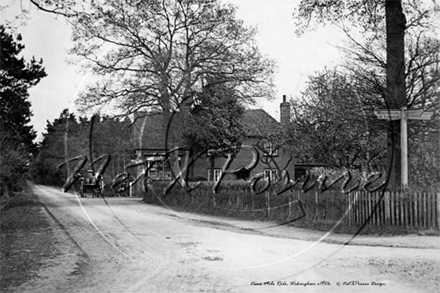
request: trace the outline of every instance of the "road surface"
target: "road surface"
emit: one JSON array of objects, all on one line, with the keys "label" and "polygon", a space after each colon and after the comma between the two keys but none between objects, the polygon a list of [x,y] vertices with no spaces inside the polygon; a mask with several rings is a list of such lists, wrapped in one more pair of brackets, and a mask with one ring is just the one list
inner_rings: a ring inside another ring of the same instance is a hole
[{"label": "road surface", "polygon": [[171,209],[142,203],[139,198],[81,198],[71,193],[64,193],[56,189],[43,186],[34,186],[33,190],[47,208],[55,224],[52,233],[56,237],[58,256],[44,265],[39,274],[40,278],[26,283],[20,288],[20,292],[438,292],[440,264],[438,237],[398,237],[394,238],[364,237],[355,238],[351,245],[342,245],[350,236],[333,235],[283,226],[270,227],[271,223],[244,221],[187,213],[176,212]]}]

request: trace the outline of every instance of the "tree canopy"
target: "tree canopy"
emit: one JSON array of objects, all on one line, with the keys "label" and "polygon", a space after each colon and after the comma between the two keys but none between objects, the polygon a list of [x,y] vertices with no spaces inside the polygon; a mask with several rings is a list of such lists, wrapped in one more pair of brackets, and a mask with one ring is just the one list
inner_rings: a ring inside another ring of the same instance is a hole
[{"label": "tree canopy", "polygon": [[6,30],[4,26],[0,26],[0,46],[1,50],[0,61],[0,131],[1,135],[0,140],[0,195],[4,194],[9,195],[10,192],[20,188],[20,183],[23,179],[23,175],[27,172],[29,161],[36,150],[36,146],[33,141],[36,136],[35,132],[29,123],[32,114],[30,109],[31,105],[28,90],[37,84],[46,74],[42,65],[42,61],[37,62],[33,57],[29,63],[19,56],[24,47],[21,42],[21,35],[14,36]]},{"label": "tree canopy", "polygon": [[[363,72],[354,72],[343,67],[321,70],[308,78],[308,88],[292,101],[294,117],[289,133],[292,145],[297,155],[297,162],[301,164],[321,163],[331,168],[357,170],[368,173],[378,171],[382,172],[387,169],[386,161],[387,133],[390,126],[385,120],[379,120],[373,113],[373,109],[384,108],[384,103],[380,96],[384,89],[384,82],[378,83],[367,83]],[[425,189],[438,188],[440,181],[440,155],[438,151],[438,142],[440,138],[440,122],[437,117],[426,121],[408,120],[409,176],[409,186]],[[438,95],[426,99],[414,98],[415,103],[438,103]],[[437,116],[439,109],[431,108]],[[433,90],[426,88],[427,93]]]},{"label": "tree canopy", "polygon": [[221,84],[215,84],[206,86],[202,93],[195,97],[195,101],[196,105],[185,118],[185,125],[183,134],[190,147],[197,152],[215,149],[234,153],[238,151],[240,147],[243,134],[242,116],[245,108],[242,106],[234,95],[234,91]]},{"label": "tree canopy", "polygon": [[301,96],[292,101],[294,116],[291,132],[293,138],[295,148],[301,163],[323,163],[328,166],[352,169],[357,169],[370,172],[386,166],[382,163],[385,155],[386,145],[386,124],[382,121],[377,121],[373,113],[375,105],[371,100],[366,99],[358,92],[356,76],[341,72],[336,69],[325,69],[309,77],[308,86]]},{"label": "tree canopy", "polygon": [[[101,109],[106,106],[106,111],[113,110],[125,115],[141,110],[145,111],[158,110],[163,113],[163,123],[171,126],[171,119],[182,119],[193,105],[197,95],[201,95],[208,84],[224,85],[239,103],[251,103],[260,98],[269,98],[273,96],[272,76],[274,69],[274,62],[265,57],[259,52],[254,38],[256,29],[244,26],[244,22],[236,18],[236,7],[217,0],[175,0],[127,1],[111,0],[91,2],[89,12],[81,12],[69,19],[74,29],[73,36],[74,46],[70,52],[87,72],[92,72],[96,76],[95,81],[79,97],[76,104],[84,111]],[[172,128],[167,134],[167,148],[172,149],[180,146],[182,131]],[[177,155],[172,153],[169,157],[171,167],[176,175],[180,173]],[[181,126],[186,122],[182,120],[172,124]],[[181,112],[181,115],[172,115],[172,111]]]},{"label": "tree canopy", "polygon": [[37,183],[44,184],[52,184],[61,186],[66,180],[68,167],[61,170],[56,167],[72,158],[80,156],[84,156],[88,158],[88,162],[85,166],[90,166],[90,162],[104,155],[110,155],[111,159],[109,167],[104,177],[106,183],[110,183],[112,178],[124,171],[124,167],[128,164],[133,154],[132,146],[131,133],[129,129],[131,123],[126,119],[121,121],[108,116],[95,116],[92,120],[82,116],[78,118],[66,109],[63,110],[58,118],[51,122],[47,121],[46,131],[43,135],[43,139],[39,145],[39,152],[31,166],[31,173],[32,177]]},{"label": "tree canopy", "polygon": [[142,1],[113,1],[94,2],[90,13],[80,13],[78,17],[70,18],[74,28],[73,40],[75,44],[71,51],[84,66],[84,70],[91,70],[100,79],[85,91],[77,104],[83,109],[87,109],[111,105],[125,113],[131,113],[141,108],[159,107],[166,113],[171,109],[176,109],[187,99],[192,99],[196,93],[200,93],[209,80],[215,79],[217,83],[226,84],[235,91],[234,95],[241,99],[249,102],[256,98],[272,96],[272,82],[273,62],[260,54],[254,41],[255,29],[246,27],[235,15],[236,8],[229,4],[222,4],[218,1],[188,0]]},{"label": "tree canopy", "polygon": [[[330,23],[343,30],[350,41],[346,49],[349,54],[350,62],[344,65],[357,78],[364,90],[359,92],[363,100],[370,100],[371,105],[379,106],[383,109],[399,110],[403,107],[412,108],[422,108],[426,111],[436,109],[439,101],[438,94],[438,51],[439,47],[437,18],[439,18],[440,6],[433,1],[412,0],[408,1],[376,1],[370,0],[342,1],[320,0],[318,1],[302,1],[298,9],[294,14],[298,24],[300,34],[319,25]],[[387,156],[390,167],[391,183],[400,182],[400,121],[390,121],[388,129]]]},{"label": "tree canopy", "polygon": [[25,47],[20,41],[22,40],[20,33],[14,38],[13,34],[8,33],[4,27],[0,26],[1,45],[0,88],[0,125],[2,133],[7,133],[17,144],[21,144],[30,152],[35,152],[35,146],[33,141],[36,136],[32,126],[28,125],[32,114],[30,109],[31,105],[30,101],[28,100],[29,96],[28,90],[39,83],[39,82],[46,74],[42,65],[42,60],[38,61],[33,58],[27,63],[23,57],[19,57],[20,53]]}]

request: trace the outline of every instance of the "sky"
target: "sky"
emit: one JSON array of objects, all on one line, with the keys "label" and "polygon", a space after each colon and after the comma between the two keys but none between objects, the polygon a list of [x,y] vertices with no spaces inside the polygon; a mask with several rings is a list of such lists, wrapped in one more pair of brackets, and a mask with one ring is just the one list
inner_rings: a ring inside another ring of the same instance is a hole
[{"label": "sky", "polygon": [[[331,67],[341,63],[340,52],[335,46],[341,45],[341,35],[334,28],[326,27],[299,37],[295,33],[295,23],[292,15],[300,0],[228,0],[238,7],[237,16],[244,21],[246,25],[257,27],[258,31],[256,39],[261,52],[277,62],[277,71],[274,79],[277,93],[273,100],[259,101],[255,107],[264,109],[275,118],[279,120],[279,105],[282,101],[282,96],[297,97],[305,87],[308,76],[325,67]],[[31,122],[38,134],[37,140],[41,139],[48,121],[58,118],[63,109],[67,108],[71,111],[76,112],[74,101],[78,94],[90,78],[87,73],[81,72],[78,66],[68,63],[68,49],[72,47],[71,36],[71,29],[64,19],[38,10],[26,0],[3,0],[1,6],[7,6],[1,12],[0,23],[4,23],[5,19],[10,21],[21,14],[22,8],[30,12],[28,18],[21,21],[16,21],[13,25],[26,24],[18,26],[16,33],[22,34],[22,43],[26,46],[22,53],[27,61],[34,55],[38,61],[41,57],[48,76],[42,79],[40,83],[29,91],[33,115]]]}]

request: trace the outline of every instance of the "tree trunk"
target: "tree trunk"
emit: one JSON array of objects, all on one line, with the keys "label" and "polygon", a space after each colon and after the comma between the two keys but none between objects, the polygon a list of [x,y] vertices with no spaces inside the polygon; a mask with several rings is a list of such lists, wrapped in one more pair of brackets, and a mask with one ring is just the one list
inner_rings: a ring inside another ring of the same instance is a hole
[{"label": "tree trunk", "polygon": [[211,178],[208,178],[208,181],[214,181],[214,175],[215,161],[215,157],[214,152],[210,157],[210,165],[211,173],[210,171]]},{"label": "tree trunk", "polygon": [[[162,101],[163,117],[162,115],[163,120],[162,122],[164,127],[160,130],[165,132],[165,141],[163,147],[165,151],[169,151],[173,149],[177,149],[168,154],[168,158],[170,166],[172,180],[179,176],[181,170],[179,162],[179,152],[177,140],[178,133],[177,133],[173,126],[178,125],[178,124],[171,120],[177,119],[175,115],[172,115],[170,103],[170,98],[167,92],[163,92],[161,97]],[[178,182],[183,183],[181,178],[180,178]]]},{"label": "tree trunk", "polygon": [[[163,124],[165,127],[164,131],[166,131],[166,140],[164,148],[168,151],[174,149],[176,150],[169,153],[168,157],[170,165],[172,180],[181,175],[178,181],[182,187],[186,187],[187,183],[186,180],[189,169],[187,167],[189,163],[189,152],[183,144],[182,134],[184,130],[185,117],[189,114],[191,101],[189,100],[179,105],[179,112],[173,115],[171,111],[171,98],[165,89],[162,94]],[[179,155],[184,149],[185,155],[180,163]]]},{"label": "tree trunk", "polygon": [[[387,91],[386,102],[389,109],[394,110],[400,109],[406,105],[405,86],[405,73],[404,42],[405,26],[406,22],[402,7],[402,1],[394,0],[385,0],[386,16],[386,29],[387,61],[386,71],[387,81]],[[390,186],[400,185],[401,181],[400,175],[401,162],[400,158],[401,153],[400,142],[400,121],[391,121],[388,134],[387,153],[388,164],[391,166],[390,173]]]}]

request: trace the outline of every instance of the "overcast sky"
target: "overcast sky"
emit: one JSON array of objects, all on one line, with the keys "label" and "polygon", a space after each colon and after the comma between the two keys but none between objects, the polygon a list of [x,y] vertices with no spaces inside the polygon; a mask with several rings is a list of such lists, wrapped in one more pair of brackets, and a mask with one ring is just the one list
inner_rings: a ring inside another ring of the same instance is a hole
[{"label": "overcast sky", "polygon": [[[292,15],[295,7],[299,4],[300,0],[229,0],[238,7],[238,17],[245,21],[247,25],[258,27],[257,42],[262,53],[266,54],[278,63],[278,69],[275,79],[277,95],[275,101],[262,101],[257,105],[271,114],[274,118],[279,119],[279,105],[283,95],[295,97],[304,88],[307,76],[318,70],[335,65],[340,62],[338,58],[339,54],[334,45],[340,44],[338,34],[331,28],[320,29],[318,32],[308,33],[300,38],[295,35],[295,27]],[[3,0],[1,6],[9,6],[1,12],[1,23],[4,19],[11,20],[16,16],[21,14],[21,6],[31,12],[25,26],[21,26],[15,31],[21,34],[26,47],[22,53],[28,61],[33,55],[38,59],[42,58],[48,76],[42,80],[39,84],[30,90],[30,99],[34,116],[31,121],[40,138],[45,129],[47,120],[52,121],[59,116],[62,110],[66,108],[74,111],[74,101],[77,93],[87,81],[87,74],[79,73],[79,68],[66,62],[68,56],[67,51],[71,46],[70,36],[72,30],[62,17],[58,17],[39,11],[33,7],[25,0]]]}]

